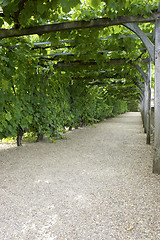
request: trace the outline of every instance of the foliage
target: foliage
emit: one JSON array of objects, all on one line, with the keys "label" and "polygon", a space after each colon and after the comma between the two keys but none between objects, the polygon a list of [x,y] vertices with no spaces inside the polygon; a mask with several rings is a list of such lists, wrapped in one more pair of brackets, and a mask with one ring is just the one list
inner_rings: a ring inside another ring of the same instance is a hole
[{"label": "foliage", "polygon": [[83,19],[87,20],[93,18],[103,16],[113,19],[118,16],[125,15],[138,15],[147,16],[158,7],[159,1],[145,0],[146,1],[138,0],[115,0],[114,2],[110,0],[102,0],[104,1],[96,0],[65,0],[67,1],[59,0],[53,0],[55,1],[47,0],[11,0],[13,1],[5,0],[0,0],[0,5],[3,11],[3,13],[0,19],[0,24],[7,23],[10,25],[13,25],[17,28],[23,28],[27,26],[31,26],[36,25],[43,24],[47,22],[54,22],[64,20],[76,19]]},{"label": "foliage", "polygon": [[139,110],[139,102],[137,101],[130,101],[127,103],[128,111],[133,112],[138,112]]},{"label": "foliage", "polygon": [[[140,90],[137,79],[141,81],[143,86],[144,80],[139,72],[135,69],[134,64],[138,64],[145,72],[148,66],[140,60],[149,56],[140,39],[134,36],[132,32],[123,26],[114,26],[103,29],[83,29],[55,33],[39,36],[35,36],[4,39],[0,40],[0,139],[8,137],[14,137],[26,131],[31,132],[35,135],[40,134],[44,134],[49,137],[55,136],[59,136],[64,127],[75,127],[92,123],[131,110],[137,109],[138,101],[140,94]],[[118,0],[114,1],[108,0],[85,0],[87,1],[71,0],[64,1],[60,0],[51,1],[45,0],[15,0],[11,1],[5,0],[0,0],[1,11],[0,16],[0,23],[1,27],[10,29],[12,28],[21,29],[27,27],[59,22],[78,20],[89,20],[95,18],[107,17],[111,19],[124,15],[141,15],[146,17],[153,11],[157,9],[159,1],[123,0],[125,1]],[[153,32],[154,28],[154,24],[141,24],[141,28],[144,32],[149,34]],[[38,42],[47,42],[41,46],[33,45]]]}]

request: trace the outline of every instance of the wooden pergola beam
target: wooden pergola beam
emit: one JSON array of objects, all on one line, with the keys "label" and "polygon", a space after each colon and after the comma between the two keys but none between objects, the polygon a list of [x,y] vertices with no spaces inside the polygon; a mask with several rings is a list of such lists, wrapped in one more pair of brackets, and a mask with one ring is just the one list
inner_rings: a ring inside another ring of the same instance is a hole
[{"label": "wooden pergola beam", "polygon": [[[77,53],[66,52],[68,53],[64,52],[61,52],[63,53],[48,54],[44,56],[45,55],[33,55],[32,57],[43,59],[50,61],[50,60],[52,61],[56,60],[54,59],[58,57],[69,56],[67,57],[72,56],[76,56],[79,54]],[[103,54],[101,55],[105,54],[103,53],[114,52],[114,50],[101,50],[103,51],[98,51],[97,54]],[[149,59],[147,58],[143,59],[139,59],[141,60],[138,62],[143,63],[148,63]],[[87,52],[83,52],[80,54],[84,55],[87,55]],[[141,56],[143,54],[142,52]],[[120,49],[119,51],[121,51]]]},{"label": "wooden pergola beam", "polygon": [[5,38],[15,37],[29,35],[37,34],[40,35],[48,33],[51,33],[59,31],[73,30],[78,29],[93,28],[97,27],[99,28],[103,28],[116,25],[121,25],[127,23],[140,23],[155,22],[155,21],[159,16],[160,18],[160,13],[156,12],[155,12],[146,18],[145,18],[141,16],[118,16],[116,19],[112,20],[108,18],[99,18],[88,21],[80,20],[82,21],[73,21],[69,22],[57,23],[33,27],[20,29],[0,29],[0,39]]},{"label": "wooden pergola beam", "polygon": [[111,84],[115,82],[116,81],[119,81],[121,84],[122,80],[123,79],[127,79],[123,76],[121,76],[117,74],[113,75],[114,74],[110,75],[105,75],[101,74],[103,75],[94,76],[82,77],[78,78],[74,78],[74,80],[78,81],[82,81],[89,80],[89,81],[94,80],[101,80],[110,79],[114,80],[114,82],[108,82]]},{"label": "wooden pergola beam", "polygon": [[[56,68],[65,67],[72,67],[87,66],[98,66],[97,62],[93,61],[88,62],[76,61],[72,61],[68,62],[58,62],[58,63],[53,65],[56,70]],[[109,63],[109,65],[112,64],[124,65],[128,62],[125,62],[128,60],[124,59],[110,59],[108,62],[106,61],[107,66]]]},{"label": "wooden pergola beam", "polygon": [[122,90],[122,92],[125,91],[130,91],[128,92],[134,91],[138,91],[138,92],[140,91],[136,88],[132,86],[119,86],[115,84],[113,85],[107,84],[109,83],[101,82],[95,82],[93,83],[88,83],[87,85],[93,86],[97,85],[95,86],[105,86],[109,87],[105,90],[110,91],[114,90],[117,91]]},{"label": "wooden pergola beam", "polygon": [[94,80],[94,82],[89,82],[89,84],[92,84],[97,82],[95,81],[99,82],[99,80],[111,79],[115,81],[109,82],[111,81],[105,82],[104,82],[105,84],[112,85],[122,86],[124,84],[125,86],[126,84],[125,82],[125,85],[123,81],[122,79],[128,80],[132,80],[130,81],[134,83],[133,84],[137,86],[140,91],[143,92],[143,83],[139,80],[129,75],[125,76],[122,76],[118,74],[113,75],[112,73],[112,75],[108,75],[100,74],[100,75],[93,77],[90,76],[81,78],[75,78],[74,80],[78,81],[82,81],[89,80],[89,81]]}]

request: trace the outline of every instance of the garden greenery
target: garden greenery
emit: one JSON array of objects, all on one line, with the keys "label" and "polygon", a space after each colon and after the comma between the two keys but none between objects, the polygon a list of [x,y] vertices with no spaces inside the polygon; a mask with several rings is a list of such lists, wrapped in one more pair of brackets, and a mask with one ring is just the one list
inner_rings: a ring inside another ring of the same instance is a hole
[{"label": "garden greenery", "polygon": [[[137,110],[140,91],[137,84],[136,79],[140,79],[143,85],[144,80],[140,74],[131,63],[139,63],[142,69],[146,72],[146,63],[140,60],[149,56],[142,43],[138,37],[132,37],[133,33],[123,26],[113,26],[103,29],[99,28],[67,31],[38,35],[1,39],[0,44],[0,139],[10,137],[22,136],[25,131],[36,133],[38,135],[55,136],[59,136],[60,131],[66,127],[76,127],[89,124],[103,120],[108,117],[115,116],[132,109]],[[0,22],[1,28],[9,29],[13,28],[17,29],[53,23],[77,20],[87,20],[104,17],[114,19],[118,16],[127,15],[140,15],[146,17],[157,9],[159,1],[123,0],[112,1],[110,0],[88,0],[84,1],[76,0],[70,0],[66,1],[60,0],[37,0],[33,1],[29,0],[0,0]],[[141,24],[141,29],[146,33],[152,33],[154,29],[154,24],[147,24]],[[117,64],[123,59],[124,64]],[[116,64],[112,64],[112,60],[116,60]],[[39,45],[35,45],[40,42],[45,44]]]}]

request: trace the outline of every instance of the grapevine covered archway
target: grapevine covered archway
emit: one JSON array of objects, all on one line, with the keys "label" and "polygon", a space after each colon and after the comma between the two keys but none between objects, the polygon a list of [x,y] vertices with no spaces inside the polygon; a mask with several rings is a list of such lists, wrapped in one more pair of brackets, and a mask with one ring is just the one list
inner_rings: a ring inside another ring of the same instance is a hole
[{"label": "grapevine covered archway", "polygon": [[[86,124],[101,120],[106,117],[127,111],[127,107],[131,109],[140,102],[145,132],[147,132],[147,143],[150,143],[151,87],[155,86],[155,121],[154,140],[156,149],[153,167],[154,173],[160,173],[160,138],[160,111],[159,66],[160,62],[159,55],[159,19],[160,15],[158,9],[159,1],[135,1],[129,0],[112,2],[107,0],[103,1],[68,1],[67,4],[62,1],[38,1],[23,0],[10,2],[2,1],[1,8],[1,26],[0,32],[1,44],[1,87],[1,107],[0,112],[1,116],[0,137],[22,135],[26,128],[39,134],[44,133],[50,135],[65,126],[76,127],[80,124]],[[155,70],[155,81],[151,79],[151,65]]]}]

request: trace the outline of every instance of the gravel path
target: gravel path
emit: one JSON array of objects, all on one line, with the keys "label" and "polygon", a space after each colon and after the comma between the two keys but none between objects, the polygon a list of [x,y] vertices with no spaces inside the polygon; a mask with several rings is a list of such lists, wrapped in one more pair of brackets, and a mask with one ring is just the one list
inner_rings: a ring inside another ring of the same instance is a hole
[{"label": "gravel path", "polygon": [[152,147],[145,144],[146,140],[146,136],[143,132],[141,119],[139,113],[126,113],[115,118],[106,120],[94,126],[83,128],[66,133],[66,139],[62,140],[58,140],[55,144],[46,142],[40,143],[26,144],[21,147],[14,147],[0,150],[0,240],[75,240],[125,240],[129,239],[136,240],[156,240],[160,239],[160,176],[152,174],[152,162],[153,152]]}]

